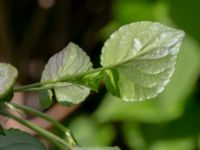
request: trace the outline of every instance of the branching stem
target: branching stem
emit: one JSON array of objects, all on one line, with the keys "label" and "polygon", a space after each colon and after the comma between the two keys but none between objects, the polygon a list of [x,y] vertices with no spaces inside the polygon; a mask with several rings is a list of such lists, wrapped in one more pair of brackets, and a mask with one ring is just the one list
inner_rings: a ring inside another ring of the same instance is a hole
[{"label": "branching stem", "polygon": [[76,146],[77,144],[70,131],[70,130],[57,121],[51,117],[47,116],[46,114],[36,110],[27,106],[19,104],[5,102],[4,105],[9,108],[12,109],[19,109],[28,113],[30,113],[43,119],[49,122],[54,126],[64,133],[67,139],[67,143],[68,143],[73,146]]},{"label": "branching stem", "polygon": [[66,149],[71,150],[74,148],[62,139],[48,131],[47,131],[44,129],[32,123],[17,116],[13,114],[3,110],[0,110],[0,114],[1,114],[8,117],[13,119],[25,126],[31,129],[47,139],[51,142],[55,144],[57,146],[62,149]]}]

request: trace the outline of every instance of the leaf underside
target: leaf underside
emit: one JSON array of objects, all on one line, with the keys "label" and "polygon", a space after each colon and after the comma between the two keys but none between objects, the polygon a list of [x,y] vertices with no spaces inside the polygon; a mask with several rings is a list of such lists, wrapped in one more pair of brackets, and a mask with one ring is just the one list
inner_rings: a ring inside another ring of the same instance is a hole
[{"label": "leaf underside", "polygon": [[[53,82],[54,81],[58,81],[64,78],[65,78],[91,70],[92,70],[92,63],[91,63],[89,58],[83,50],[79,47],[73,43],[70,42],[67,47],[66,46],[63,50],[51,57],[46,66],[43,72],[41,81],[44,82],[49,81]],[[55,85],[54,86],[53,90],[54,90],[56,98],[57,98],[58,102],[65,105],[71,103],[75,104],[79,103],[85,99],[89,94],[90,92],[90,88],[86,87],[87,86],[77,84],[72,81],[68,82],[69,81],[62,80],[62,84],[61,82],[51,83]],[[49,97],[45,97],[47,98],[52,97],[52,91],[50,90],[47,92],[50,93]],[[47,106],[50,104],[46,104]]]},{"label": "leaf underside", "polygon": [[11,92],[13,85],[14,84],[18,74],[18,72],[14,67],[9,64],[4,63],[0,63],[0,99],[5,97],[6,96]]},{"label": "leaf underside", "polygon": [[108,67],[111,69],[107,69],[105,73],[105,83],[107,88],[112,94],[121,98],[127,101],[135,101],[149,99],[156,97],[159,93],[163,91],[165,86],[169,81],[173,73],[182,38],[184,37],[184,32],[182,31],[167,27],[161,24],[153,22],[143,21],[145,22],[138,22],[129,24],[122,27],[117,31],[112,34],[110,38],[106,41],[102,51],[101,59],[101,63],[103,67]]},{"label": "leaf underside", "polygon": [[10,130],[5,130],[5,135],[0,135],[0,149],[3,150],[46,150],[45,146],[40,142],[39,141],[38,139],[33,136],[29,135],[29,134],[16,129],[8,129]]}]

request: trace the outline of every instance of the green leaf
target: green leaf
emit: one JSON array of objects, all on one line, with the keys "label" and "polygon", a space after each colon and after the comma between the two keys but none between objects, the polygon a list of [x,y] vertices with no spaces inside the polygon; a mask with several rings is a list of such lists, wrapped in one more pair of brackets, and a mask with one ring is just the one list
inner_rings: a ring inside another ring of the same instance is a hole
[{"label": "green leaf", "polygon": [[4,129],[0,124],[0,136],[3,135],[5,135]]},{"label": "green leaf", "polygon": [[2,99],[8,95],[12,89],[18,74],[17,70],[12,66],[9,64],[4,63],[0,63],[0,99]]},{"label": "green leaf", "polygon": [[[154,99],[150,101],[144,101],[140,102],[130,103],[125,102],[118,98],[111,95],[112,94],[107,94],[104,98],[101,105],[96,111],[95,115],[98,121],[102,122],[115,121],[135,121],[152,123],[153,122],[165,122],[180,117],[185,110],[186,101],[193,91],[199,76],[200,67],[200,59],[199,61],[200,55],[199,50],[200,48],[198,44],[195,40],[190,37],[186,36],[186,38],[184,38],[182,48],[179,54],[175,72],[170,82],[167,86],[164,92]],[[188,66],[186,72],[186,66],[190,65]]]},{"label": "green leaf", "polygon": [[32,136],[25,132],[23,132],[19,130],[13,129],[8,129],[10,130],[5,130],[5,136],[1,135],[0,136],[0,149],[3,150],[46,150],[45,146],[40,142],[39,143],[38,139],[33,136]]},{"label": "green leaf", "polygon": [[77,147],[72,150],[121,150],[117,147],[101,147],[97,148],[89,147]]},{"label": "green leaf", "polygon": [[68,83],[64,82],[66,83],[58,83],[57,86],[59,87],[55,88],[54,87],[55,94],[58,102],[63,105],[68,105],[72,103],[73,104],[77,104],[84,100],[89,94],[90,93],[90,89],[88,87],[76,84],[77,83]]},{"label": "green leaf", "polygon": [[181,41],[184,36],[184,32],[170,28],[158,23],[145,21],[146,22],[138,22],[129,24],[122,27],[117,31],[112,34],[110,38],[106,41],[104,46],[102,50],[101,61],[102,66],[108,68],[105,72],[105,83],[107,88],[112,94],[121,98],[127,101],[135,101],[149,99],[156,97],[158,94],[164,90],[164,88],[169,81],[173,73]]},{"label": "green leaf", "polygon": [[[43,72],[41,81],[44,82],[56,82],[51,84],[54,84],[54,87],[55,95],[59,103],[66,104],[71,103],[75,104],[79,103],[85,99],[89,94],[90,92],[90,88],[85,86],[83,82],[82,85],[73,82],[73,77],[77,75],[87,71],[92,70],[92,63],[91,63],[89,58],[83,50],[79,47],[73,43],[69,43],[68,46],[63,49],[63,50],[51,57],[46,66]],[[62,83],[56,83],[60,81],[62,81]]]},{"label": "green leaf", "polygon": [[39,91],[40,102],[39,100],[40,104],[40,105],[42,108],[43,109],[49,108],[52,104],[53,103],[52,96],[53,98],[53,94],[52,90],[43,90]]},{"label": "green leaf", "polygon": [[100,125],[96,122],[95,118],[94,120],[91,116],[81,115],[83,116],[77,117],[74,119],[72,121],[69,125],[69,129],[71,130],[74,135],[74,137],[78,142],[81,145],[88,146],[86,147],[100,146],[111,145],[115,135],[114,128],[111,126],[106,124],[102,125]]},{"label": "green leaf", "polygon": [[13,94],[13,89],[12,88],[7,92],[6,97],[5,95],[2,99],[1,97],[1,101],[3,101],[6,102],[4,101],[10,102],[12,100],[14,93]]}]

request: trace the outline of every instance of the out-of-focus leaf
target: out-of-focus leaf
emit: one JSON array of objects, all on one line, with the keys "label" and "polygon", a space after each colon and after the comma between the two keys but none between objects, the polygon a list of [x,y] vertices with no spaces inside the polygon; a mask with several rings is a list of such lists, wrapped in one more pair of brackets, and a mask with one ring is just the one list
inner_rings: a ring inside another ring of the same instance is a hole
[{"label": "out-of-focus leaf", "polygon": [[[11,94],[11,95],[13,94],[9,92],[12,90],[12,89],[18,74],[18,72],[12,65],[4,63],[0,63],[0,99],[4,98],[6,96]],[[7,98],[9,97],[10,100],[10,96],[7,97]]]},{"label": "out-of-focus leaf", "polygon": [[[62,78],[72,77],[71,76],[75,75],[88,71],[92,69],[92,63],[91,63],[89,58],[83,50],[75,44],[73,43],[69,43],[67,47],[66,47],[61,51],[50,58],[43,72],[41,81],[44,82],[49,81],[54,82],[52,81],[57,81],[63,79],[61,83],[55,83],[55,85],[54,89],[56,97],[59,103],[64,104],[72,103],[76,104],[82,101],[89,95],[90,91],[88,87],[74,83],[70,83],[70,81],[66,81]],[[51,97],[51,95],[48,96]]]},{"label": "out-of-focus leaf", "polygon": [[117,98],[110,95],[106,96],[102,104],[96,112],[96,116],[99,121],[103,121],[126,120],[130,120],[146,122],[154,122],[167,121],[176,118],[181,115],[183,111],[186,98],[192,90],[199,74],[200,62],[200,55],[198,51],[200,49],[197,43],[191,38],[187,37],[183,42],[183,45],[179,54],[178,61],[177,60],[176,70],[172,79],[168,86],[166,87],[165,91],[158,96],[157,100],[146,101],[137,103],[129,103],[121,101]]},{"label": "out-of-focus leaf", "polygon": [[170,116],[174,116],[175,117],[180,115],[184,110],[185,101],[190,93],[191,93],[198,78],[200,71],[200,55],[199,50],[200,48],[197,42],[193,39],[188,36],[184,39],[182,47],[178,57],[178,61],[176,67],[176,71],[173,77],[172,76],[172,81],[166,88],[166,92],[160,95],[160,101],[159,99],[160,105],[160,109]]},{"label": "out-of-focus leaf", "polygon": [[73,120],[69,126],[69,127],[74,134],[75,138],[78,142],[80,145],[91,146],[101,146],[110,145],[114,137],[114,132],[112,127],[108,125],[103,126],[99,126],[93,119],[88,116],[82,116]]},{"label": "out-of-focus leaf", "polygon": [[122,27],[117,31],[112,34],[110,38],[106,41],[102,50],[101,63],[103,67],[111,67],[105,71],[105,83],[107,88],[112,94],[121,98],[126,101],[135,101],[149,99],[156,97],[159,93],[163,91],[165,86],[169,81],[173,73],[177,55],[182,39],[184,35],[184,32],[170,28],[158,23],[145,21],[143,22],[138,22],[129,24]]},{"label": "out-of-focus leaf", "polygon": [[175,139],[163,141],[162,140],[158,141],[157,141],[153,144],[150,146],[149,150],[191,150],[195,149],[194,142],[192,138],[187,138],[185,139]]},{"label": "out-of-focus leaf", "polygon": [[151,3],[144,0],[135,0],[137,1],[129,0],[116,0],[113,4],[112,10],[114,18],[118,23],[122,24],[126,24],[134,21],[149,20],[155,20],[154,15],[154,2],[151,2]]},{"label": "out-of-focus leaf", "polygon": [[0,124],[0,136],[3,135],[5,135],[4,129]]},{"label": "out-of-focus leaf", "polygon": [[39,91],[40,102],[39,100],[40,104],[40,105],[42,108],[43,109],[49,108],[53,102],[52,97],[53,97],[53,93],[52,90],[43,90]]},{"label": "out-of-focus leaf", "polygon": [[199,42],[200,40],[200,28],[199,30],[200,23],[200,19],[196,19],[199,18],[200,11],[199,7],[200,5],[200,1],[198,0],[189,0],[191,1],[183,0],[168,0],[170,8],[169,11],[170,16],[174,23],[191,35],[197,39]]},{"label": "out-of-focus leaf", "polygon": [[[158,101],[156,100],[137,102],[127,102],[123,101],[120,99],[111,95],[112,94],[107,94],[104,98],[102,103],[95,113],[96,118],[101,122],[116,121],[131,121],[129,120],[148,122],[156,122],[161,120],[165,120],[162,115],[158,113],[160,109],[159,108],[157,105],[158,105]],[[155,116],[156,114],[156,118]]]},{"label": "out-of-focus leaf", "polygon": [[200,113],[200,108],[199,104],[192,99],[189,99],[190,103],[191,103],[189,108],[186,108],[184,115],[179,118],[168,123],[165,127],[161,132],[160,140],[161,139],[171,139],[194,137],[198,136],[200,133],[200,127],[199,129],[200,123],[200,117],[199,119]]},{"label": "out-of-focus leaf", "polygon": [[121,150],[117,147],[77,147],[72,150]]},{"label": "out-of-focus leaf", "polygon": [[7,92],[6,97],[5,95],[2,99],[1,97],[1,101],[7,101],[8,102],[12,100],[14,93],[13,92],[13,88],[11,86],[11,89]]},{"label": "out-of-focus leaf", "polygon": [[[131,149],[144,150],[144,149],[157,150],[190,150],[194,149],[194,142],[192,136],[184,137],[185,136],[180,137],[176,137],[162,138],[162,137],[165,133],[161,132],[164,130],[165,126],[163,126],[160,124],[143,124],[129,123],[125,123],[123,127],[123,131],[126,143]],[[172,131],[167,130],[170,132],[178,133],[181,131],[179,130],[170,130]],[[182,126],[179,126],[179,128],[182,128]]]},{"label": "out-of-focus leaf", "polygon": [[200,148],[200,134],[198,137],[198,145],[197,146],[199,150]]},{"label": "out-of-focus leaf", "polygon": [[128,146],[132,149],[137,150],[143,150],[148,149],[148,145],[145,140],[145,138],[141,133],[140,127],[139,124],[135,123],[124,123],[122,130],[123,128],[123,134],[124,140]]},{"label": "out-of-focus leaf", "polygon": [[5,131],[5,135],[0,135],[0,149],[3,150],[46,150],[45,146],[36,138],[35,137],[30,135],[27,133],[23,132],[19,130],[14,129],[11,129],[7,130],[3,130]]}]

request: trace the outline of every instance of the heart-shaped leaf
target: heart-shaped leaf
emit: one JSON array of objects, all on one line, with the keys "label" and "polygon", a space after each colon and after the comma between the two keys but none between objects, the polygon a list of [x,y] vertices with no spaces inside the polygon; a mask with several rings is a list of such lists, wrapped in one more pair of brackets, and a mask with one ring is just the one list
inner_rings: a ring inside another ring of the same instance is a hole
[{"label": "heart-shaped leaf", "polygon": [[101,61],[102,66],[108,68],[105,72],[105,83],[108,90],[114,95],[122,98],[127,101],[133,101],[149,99],[154,98],[158,93],[162,92],[165,86],[169,81],[173,73],[175,64],[181,41],[184,36],[184,32],[176,29],[170,28],[158,23],[145,21],[146,22],[138,22],[129,24],[122,27],[117,31],[112,34],[110,38],[106,41],[104,46],[102,50]]},{"label": "heart-shaped leaf", "polygon": [[23,132],[19,130],[14,129],[10,129],[8,130],[4,130],[5,134],[6,135],[0,135],[0,150],[46,150],[45,146],[36,138],[35,137],[30,135],[27,133]]},{"label": "heart-shaped leaf", "polygon": [[[18,74],[17,70],[12,66],[10,64],[4,63],[0,63],[0,99],[2,99],[8,95],[9,94],[13,95],[9,92],[11,92],[13,85],[14,84]],[[9,95],[8,97],[10,97]]]},{"label": "heart-shaped leaf", "polygon": [[[79,47],[73,43],[69,43],[68,46],[63,49],[63,50],[51,57],[46,66],[43,72],[41,81],[44,82],[48,81],[52,82],[56,81],[55,83],[51,83],[55,85],[54,86],[55,95],[58,101],[62,104],[66,104],[71,103],[76,104],[82,101],[88,96],[90,92],[90,88],[86,86],[78,84],[72,80],[70,81],[66,78],[71,77],[75,75],[80,74],[87,71],[92,70],[92,63],[91,63],[89,58],[83,50]],[[62,80],[62,84],[61,82],[59,83],[60,80]],[[52,92],[47,92],[50,93]],[[49,104],[44,104],[47,105]]]}]

